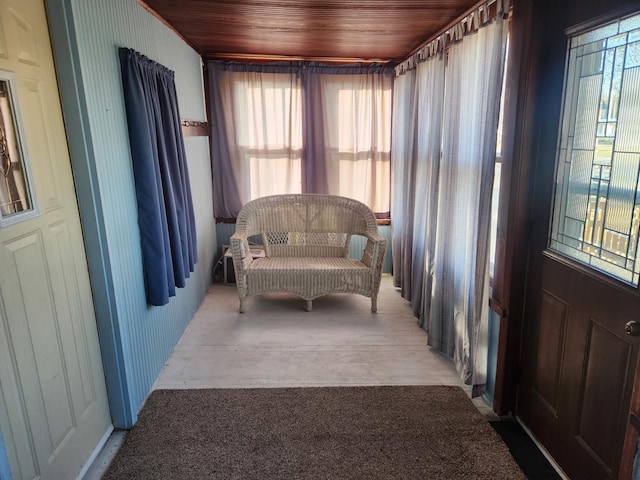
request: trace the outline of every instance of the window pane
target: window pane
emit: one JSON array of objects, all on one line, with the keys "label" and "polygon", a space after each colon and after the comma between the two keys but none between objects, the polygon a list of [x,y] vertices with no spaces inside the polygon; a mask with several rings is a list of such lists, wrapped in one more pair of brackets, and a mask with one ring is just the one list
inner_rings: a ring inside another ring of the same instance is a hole
[{"label": "window pane", "polygon": [[5,226],[30,217],[25,215],[29,212],[34,213],[33,200],[29,187],[26,164],[18,130],[17,113],[11,89],[12,85],[8,77],[1,79],[6,76],[12,76],[7,72],[0,72],[0,218],[0,225]]},{"label": "window pane", "polygon": [[328,74],[318,76],[322,94],[324,153],[327,164],[326,173],[329,193],[346,196],[361,201],[377,212],[389,212],[390,186],[391,114],[392,86],[390,77],[381,78],[377,75],[334,75]]},{"label": "window pane", "polygon": [[240,177],[242,184],[243,198],[252,199],[269,195],[288,193],[302,193],[302,95],[300,82],[298,78],[289,74],[244,72],[234,74],[235,85],[234,114],[242,128],[237,129]]},{"label": "window pane", "polygon": [[501,162],[496,161],[494,168],[494,181],[492,195],[491,225],[490,232],[490,274],[492,278],[494,275],[496,250],[497,244],[497,230],[499,210],[499,200],[501,176]]},{"label": "window pane", "polygon": [[640,258],[638,254],[638,236],[640,211],[640,43],[626,32],[640,25],[640,14],[571,38],[568,60],[563,125],[560,132],[556,186],[550,248],[637,287]]}]

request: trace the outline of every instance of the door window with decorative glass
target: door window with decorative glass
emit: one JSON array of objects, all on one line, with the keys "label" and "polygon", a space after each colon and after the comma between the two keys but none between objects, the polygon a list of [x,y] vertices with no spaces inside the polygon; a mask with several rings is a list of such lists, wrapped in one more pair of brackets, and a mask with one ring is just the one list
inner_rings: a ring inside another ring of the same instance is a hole
[{"label": "door window with decorative glass", "polygon": [[562,119],[557,156],[556,187],[550,248],[633,286],[638,286],[640,263],[638,244],[640,217],[640,13],[570,37]]}]

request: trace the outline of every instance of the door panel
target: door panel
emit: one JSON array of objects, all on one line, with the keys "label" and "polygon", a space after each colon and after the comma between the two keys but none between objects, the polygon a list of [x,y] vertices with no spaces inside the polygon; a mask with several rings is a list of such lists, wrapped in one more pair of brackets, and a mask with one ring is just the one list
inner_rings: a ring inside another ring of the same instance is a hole
[{"label": "door panel", "polygon": [[576,435],[577,439],[590,454],[605,466],[615,465],[617,439],[621,438],[617,434],[620,428],[624,429],[624,424],[620,422],[621,418],[607,414],[607,411],[622,412],[628,373],[631,366],[631,357],[634,347],[595,319],[589,317],[586,345],[585,375],[581,388],[581,395],[577,406],[580,410]]},{"label": "door panel", "polygon": [[562,362],[563,347],[565,339],[568,311],[568,305],[548,292],[543,290],[542,309],[537,337],[546,340],[538,344],[539,350],[536,358],[535,381],[535,390],[544,406],[549,410],[552,415],[557,415]]},{"label": "door panel", "polygon": [[518,406],[518,414],[572,479],[595,479],[618,478],[630,400],[640,345],[639,337],[632,337],[626,334],[625,325],[627,321],[640,315],[640,305],[637,297],[589,275],[549,253],[542,258],[543,281],[538,319],[525,326],[523,367]]},{"label": "door panel", "polygon": [[40,0],[0,0],[0,69],[14,73],[17,101],[24,128],[22,134],[30,167],[39,215],[0,229],[0,393],[0,423],[14,479],[74,479],[111,426],[85,254],[73,181],[53,63],[44,6]]},{"label": "door panel", "polygon": [[35,412],[41,415],[49,438],[41,440],[46,441],[49,449],[55,450],[72,427],[71,413],[69,409],[70,402],[68,397],[67,382],[64,375],[63,354],[60,348],[56,325],[55,310],[47,277],[45,252],[41,232],[34,232],[17,240],[4,243],[4,257],[7,261],[3,266],[3,274],[0,286],[7,301],[5,305],[7,310],[9,331],[15,344],[17,339],[21,339],[20,348],[16,353],[17,372],[25,389],[33,392],[25,398],[25,403]]}]

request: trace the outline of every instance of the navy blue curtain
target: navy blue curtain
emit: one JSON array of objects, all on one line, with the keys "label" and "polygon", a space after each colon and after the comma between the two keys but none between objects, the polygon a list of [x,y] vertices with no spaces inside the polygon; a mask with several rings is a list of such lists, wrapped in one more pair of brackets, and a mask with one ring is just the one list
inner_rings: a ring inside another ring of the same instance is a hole
[{"label": "navy blue curtain", "polygon": [[180,121],[174,77],[174,72],[131,49],[120,48],[119,53],[136,191],[147,303],[158,306],[165,305],[176,292],[176,287],[184,287],[197,261],[196,232],[188,171]]}]

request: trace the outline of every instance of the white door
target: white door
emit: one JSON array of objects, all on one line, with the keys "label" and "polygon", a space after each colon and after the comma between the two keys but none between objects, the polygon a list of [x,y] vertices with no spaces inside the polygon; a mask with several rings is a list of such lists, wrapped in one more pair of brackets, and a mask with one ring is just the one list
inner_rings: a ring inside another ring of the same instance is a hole
[{"label": "white door", "polygon": [[[75,479],[111,425],[85,253],[53,62],[45,11],[42,0],[0,0],[0,118],[9,154],[2,156],[2,132],[0,132],[0,181],[4,181],[3,225],[0,229],[0,425],[14,479]],[[32,199],[20,199],[22,209],[35,207],[37,215],[18,221],[30,215],[7,213],[7,198],[22,193],[28,197],[29,173],[31,177]],[[28,162],[23,179],[6,174],[11,162],[19,155]],[[2,105],[3,91],[13,86],[15,126],[10,124],[6,101]],[[12,138],[18,139],[23,138],[23,152]],[[22,119],[22,133],[17,118],[18,113]],[[14,75],[15,82],[2,81]]]}]

